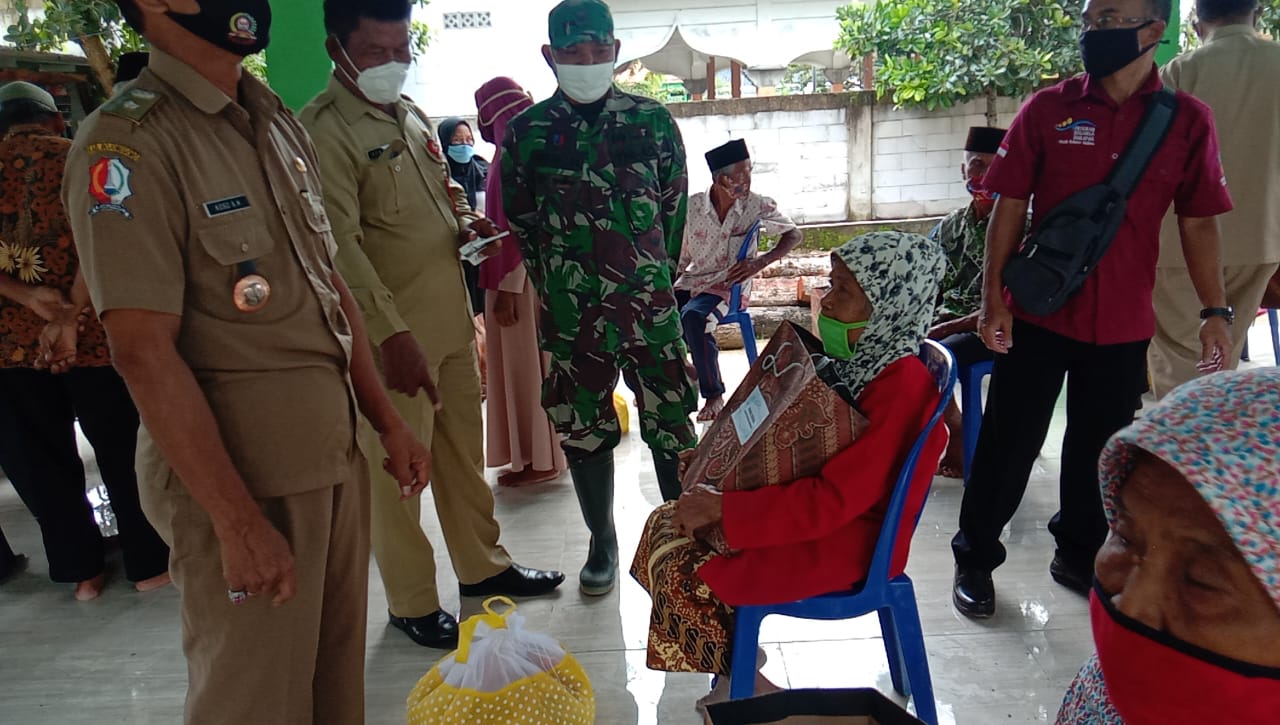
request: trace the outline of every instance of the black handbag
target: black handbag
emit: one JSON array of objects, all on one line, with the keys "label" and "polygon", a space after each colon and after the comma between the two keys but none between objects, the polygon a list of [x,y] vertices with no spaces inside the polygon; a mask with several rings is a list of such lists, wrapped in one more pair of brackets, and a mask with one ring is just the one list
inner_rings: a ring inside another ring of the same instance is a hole
[{"label": "black handbag", "polygon": [[1177,112],[1177,102],[1173,91],[1163,89],[1153,95],[1139,128],[1105,181],[1071,195],[1047,214],[1035,232],[1030,235],[1004,268],[1002,280],[1019,306],[1032,315],[1045,316],[1057,311],[1079,290],[1105,254],[1125,218],[1127,202],[1165,138]]}]

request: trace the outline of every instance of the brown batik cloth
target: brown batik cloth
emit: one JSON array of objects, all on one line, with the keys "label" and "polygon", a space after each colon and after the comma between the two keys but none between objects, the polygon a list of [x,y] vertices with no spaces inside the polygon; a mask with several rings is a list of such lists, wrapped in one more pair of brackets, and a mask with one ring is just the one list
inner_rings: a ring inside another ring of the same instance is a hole
[{"label": "brown batik cloth", "polygon": [[706,545],[680,535],[673,522],[674,501],[658,507],[648,519],[631,568],[631,574],[651,596],[652,604],[646,663],[650,669],[674,672],[693,672],[725,675],[729,673],[733,609],[718,599],[696,572],[702,565],[718,554]]}]

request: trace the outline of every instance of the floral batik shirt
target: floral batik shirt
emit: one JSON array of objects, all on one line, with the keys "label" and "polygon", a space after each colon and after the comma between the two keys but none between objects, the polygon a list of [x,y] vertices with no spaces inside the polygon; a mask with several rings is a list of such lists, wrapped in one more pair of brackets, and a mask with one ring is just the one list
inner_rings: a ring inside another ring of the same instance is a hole
[{"label": "floral batik shirt", "polygon": [[[69,299],[78,267],[78,260],[70,228],[61,199],[62,179],[71,142],[37,125],[13,127],[0,143],[0,274],[10,275],[24,284],[53,287]],[[36,313],[8,297],[0,297],[0,368],[32,367],[38,354],[38,338],[46,323]],[[95,317],[79,335],[77,366],[86,367],[110,365],[105,332]]]}]

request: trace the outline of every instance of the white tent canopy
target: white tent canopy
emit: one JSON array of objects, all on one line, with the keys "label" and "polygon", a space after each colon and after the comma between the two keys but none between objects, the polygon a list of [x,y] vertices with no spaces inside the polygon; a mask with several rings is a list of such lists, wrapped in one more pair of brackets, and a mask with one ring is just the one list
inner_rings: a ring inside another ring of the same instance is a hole
[{"label": "white tent canopy", "polygon": [[649,69],[686,78],[704,77],[707,60],[715,57],[720,68],[735,60],[748,69],[782,69],[793,63],[813,64],[826,68],[849,68],[851,60],[842,52],[833,49],[839,33],[836,10],[845,1],[833,0],[611,0],[616,35],[622,42],[620,64],[640,59]]}]

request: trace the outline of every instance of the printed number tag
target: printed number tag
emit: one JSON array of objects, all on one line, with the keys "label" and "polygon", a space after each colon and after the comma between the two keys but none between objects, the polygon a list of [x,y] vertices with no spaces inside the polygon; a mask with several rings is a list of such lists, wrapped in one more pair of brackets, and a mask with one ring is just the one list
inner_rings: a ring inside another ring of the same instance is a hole
[{"label": "printed number tag", "polygon": [[743,403],[732,415],[732,420],[741,445],[745,445],[765,421],[769,413],[769,408],[758,386],[752,392]]}]

